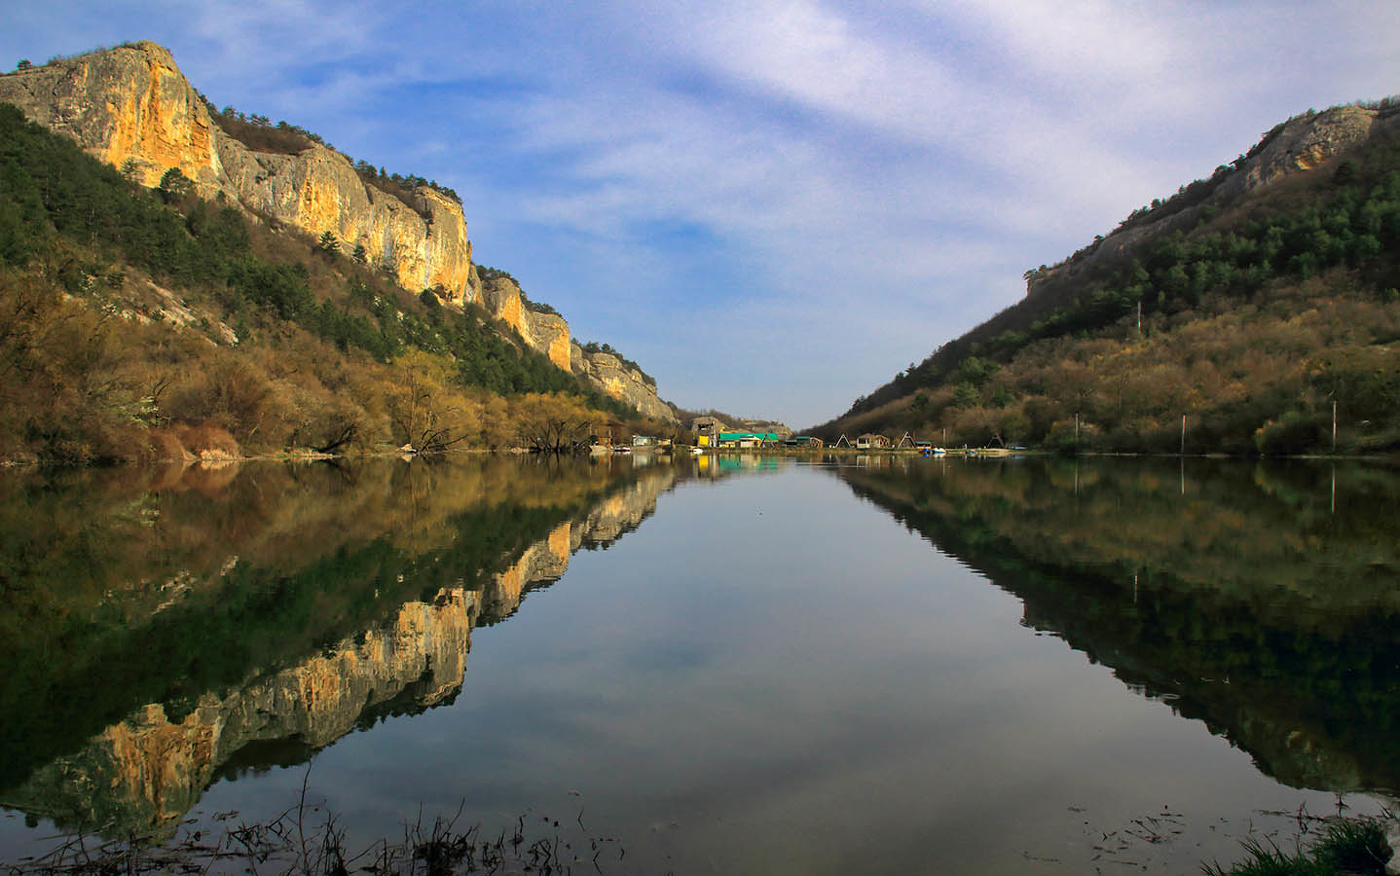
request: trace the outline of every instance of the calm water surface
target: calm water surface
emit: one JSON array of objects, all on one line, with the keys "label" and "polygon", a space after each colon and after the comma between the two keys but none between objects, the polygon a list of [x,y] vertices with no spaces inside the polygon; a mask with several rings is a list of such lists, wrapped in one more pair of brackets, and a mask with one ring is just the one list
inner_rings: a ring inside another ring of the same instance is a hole
[{"label": "calm water surface", "polygon": [[0,861],[31,854],[64,828],[160,834],[273,817],[306,796],[336,815],[351,847],[402,834],[404,822],[445,813],[495,831],[519,819],[583,847],[601,838],[603,873],[1196,873],[1200,860],[1233,859],[1249,830],[1290,830],[1289,812],[1376,811],[1400,785],[1400,476],[1384,466],[1244,462],[850,459],[815,464],[739,458],[669,461],[641,457],[600,463],[474,458],[443,464],[384,462],[350,468],[253,466],[213,471],[6,475],[0,483],[0,578],[4,631],[0,639]]}]

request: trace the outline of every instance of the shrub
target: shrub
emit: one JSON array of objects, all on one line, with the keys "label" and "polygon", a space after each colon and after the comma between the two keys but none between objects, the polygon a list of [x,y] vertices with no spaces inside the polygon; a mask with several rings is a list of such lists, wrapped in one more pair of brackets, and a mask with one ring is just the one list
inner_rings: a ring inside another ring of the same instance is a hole
[{"label": "shrub", "polygon": [[180,442],[186,450],[195,455],[206,455],[210,454],[231,457],[238,457],[242,455],[240,446],[230,433],[221,427],[205,423],[194,425],[184,425],[177,427],[176,432]]},{"label": "shrub", "polygon": [[1291,409],[1276,420],[1270,420],[1255,432],[1255,444],[1260,453],[1267,455],[1283,455],[1298,454],[1325,448],[1325,437],[1328,433],[1327,426],[1319,416]]}]

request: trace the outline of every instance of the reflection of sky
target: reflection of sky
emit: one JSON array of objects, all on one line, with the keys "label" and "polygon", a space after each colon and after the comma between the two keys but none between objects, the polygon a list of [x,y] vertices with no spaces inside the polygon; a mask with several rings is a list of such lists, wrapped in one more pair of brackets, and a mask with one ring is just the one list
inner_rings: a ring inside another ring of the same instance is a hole
[{"label": "reflection of sky", "polygon": [[[529,806],[567,818],[581,807],[591,830],[624,838],[631,862],[692,872],[913,872],[1020,873],[1034,856],[1037,873],[1084,873],[1097,836],[1167,807],[1185,814],[1189,834],[1169,847],[1135,850],[1141,861],[1177,854],[1172,872],[1193,871],[1202,857],[1235,855],[1234,839],[1256,807],[1295,808],[1304,795],[1280,788],[1254,771],[1247,756],[1159,703],[1144,699],[1060,641],[1022,626],[1019,601],[944,556],[822,472],[792,466],[777,477],[729,479],[663,496],[659,512],[608,552],[579,552],[561,583],[531,598],[509,622],[476,632],[463,693],[454,705],[346,737],[315,760],[310,782],[356,829],[378,817],[391,824],[418,811],[452,811],[466,799],[464,819],[506,825]],[[303,771],[288,769],[261,783],[223,784],[206,796],[202,809],[278,809],[294,798]]]}]

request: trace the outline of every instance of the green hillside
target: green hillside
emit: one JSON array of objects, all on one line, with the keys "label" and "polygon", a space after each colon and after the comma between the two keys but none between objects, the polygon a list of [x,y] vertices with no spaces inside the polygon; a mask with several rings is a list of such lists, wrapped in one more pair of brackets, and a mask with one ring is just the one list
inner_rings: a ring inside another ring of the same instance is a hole
[{"label": "green hillside", "polygon": [[[1383,133],[1319,166],[1231,200],[1210,196],[1282,130],[1282,124],[1233,165],[1180,189],[1177,196],[1135,211],[1119,228],[1140,239],[1111,253],[1097,253],[1102,237],[1060,265],[1027,272],[1029,296],[860,399],[841,417],[816,429],[825,437],[873,431],[974,447],[994,442],[1104,451],[1270,453],[1331,452],[1336,409],[1336,451],[1370,452],[1400,449],[1400,149]],[[1370,108],[1388,120],[1397,109],[1388,101]]]},{"label": "green hillside", "polygon": [[269,221],[257,223],[232,206],[199,200],[177,170],[167,173],[159,189],[148,191],[82,152],[71,142],[27,121],[15,107],[0,103],[0,459],[63,463],[168,458],[188,452],[261,453],[303,449],[330,451],[409,445],[419,450],[528,444],[542,423],[569,423],[586,438],[587,424],[611,419],[640,420],[637,414],[557,368],[473,304],[461,309],[444,306],[432,290],[406,291],[325,236],[319,242]]}]

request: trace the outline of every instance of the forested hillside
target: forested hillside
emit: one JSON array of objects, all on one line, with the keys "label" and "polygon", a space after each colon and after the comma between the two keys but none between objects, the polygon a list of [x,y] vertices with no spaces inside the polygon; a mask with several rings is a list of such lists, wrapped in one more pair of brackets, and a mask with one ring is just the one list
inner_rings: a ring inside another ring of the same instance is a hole
[{"label": "forested hillside", "polygon": [[[1135,211],[1119,228],[1135,234],[1135,243],[1092,259],[1103,237],[1057,267],[1027,272],[1029,296],[854,403],[846,415],[818,429],[825,435],[879,431],[960,445],[1035,444],[1069,449],[1155,452],[1299,453],[1332,451],[1335,404],[1337,451],[1382,451],[1400,448],[1400,146],[1382,130],[1360,146],[1281,181],[1228,200],[1208,196],[1242,170],[1260,147],[1179,191],[1177,196]],[[1388,101],[1368,109],[1382,118],[1393,116],[1396,107]]]},{"label": "forested hillside", "polygon": [[82,152],[73,142],[28,122],[13,106],[0,104],[0,459],[79,462],[166,458],[202,451],[231,454],[305,449],[338,451],[410,444],[415,450],[522,445],[564,423],[581,439],[593,424],[637,415],[561,370],[476,306],[446,307],[431,289],[414,295],[324,234],[318,242],[265,217],[258,222],[228,204],[201,201],[177,169],[166,174],[159,188],[148,191]]}]

